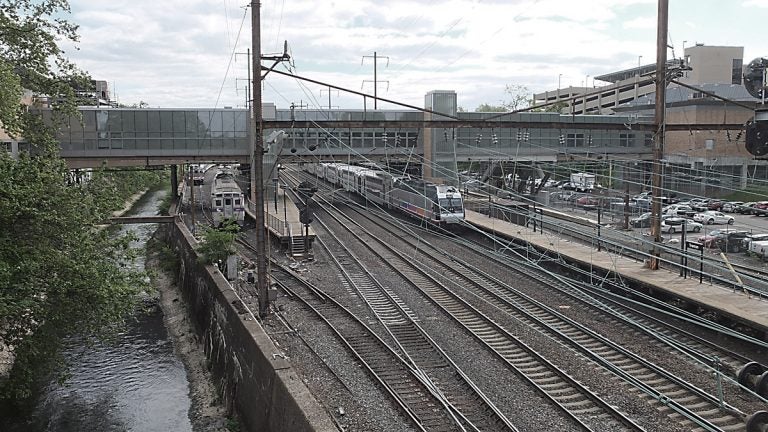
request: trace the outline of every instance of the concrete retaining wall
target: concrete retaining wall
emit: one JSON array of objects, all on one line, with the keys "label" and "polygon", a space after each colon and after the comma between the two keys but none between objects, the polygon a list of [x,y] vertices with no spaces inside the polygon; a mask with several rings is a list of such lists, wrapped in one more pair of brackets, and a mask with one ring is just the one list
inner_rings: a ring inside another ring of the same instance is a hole
[{"label": "concrete retaining wall", "polygon": [[190,308],[191,318],[204,345],[206,355],[225,402],[236,410],[242,422],[243,431],[266,432],[338,431],[330,416],[311,394],[298,375],[282,357],[259,323],[242,307],[239,299],[221,273],[212,266],[204,266],[198,262],[198,256],[191,245],[196,243],[185,225],[177,219],[176,223],[159,227],[166,243],[178,253],[181,263],[179,271],[179,286]]}]

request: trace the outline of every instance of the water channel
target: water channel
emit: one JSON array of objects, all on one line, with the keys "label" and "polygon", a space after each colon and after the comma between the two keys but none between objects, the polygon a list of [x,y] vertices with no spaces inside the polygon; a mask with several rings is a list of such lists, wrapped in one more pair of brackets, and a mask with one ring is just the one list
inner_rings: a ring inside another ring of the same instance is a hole
[{"label": "water channel", "polygon": [[[184,366],[174,353],[173,345],[163,322],[163,313],[156,299],[148,296],[143,302],[145,307],[138,309],[114,344],[83,348],[74,339],[67,345],[66,356],[72,361],[71,378],[62,385],[51,381],[40,396],[30,419],[0,419],[0,424],[10,421],[2,430],[6,432],[49,431],[65,432],[96,431],[191,431],[189,385]],[[166,190],[148,192],[126,215],[155,215]],[[120,229],[133,231],[138,239],[131,247],[143,249],[157,225],[151,224],[124,226]],[[144,254],[140,253],[135,265],[140,269],[144,269]]]}]

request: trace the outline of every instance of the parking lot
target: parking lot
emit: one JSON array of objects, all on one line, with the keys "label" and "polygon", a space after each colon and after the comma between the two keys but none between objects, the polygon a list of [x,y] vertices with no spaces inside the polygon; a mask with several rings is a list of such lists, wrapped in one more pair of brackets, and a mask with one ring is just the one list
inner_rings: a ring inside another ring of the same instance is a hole
[{"label": "parking lot", "polygon": [[[725,213],[734,218],[734,223],[730,225],[726,224],[703,224],[700,232],[687,232],[686,241],[696,241],[701,237],[713,230],[742,231],[747,231],[751,233],[768,233],[768,217],[764,216],[746,215],[735,213]],[[639,239],[650,240],[651,228],[633,228],[628,232],[623,232],[624,220],[623,204],[617,203],[611,208],[602,210],[600,215],[601,225],[621,230],[623,235],[630,235]],[[553,198],[550,202],[551,207],[573,214],[582,215],[596,221],[598,216],[596,208],[579,205],[575,199],[567,200]],[[750,257],[745,252],[733,253],[727,253],[729,261],[757,269],[768,270],[768,264],[755,257]],[[682,229],[672,233],[662,233],[662,238],[665,243],[679,244],[682,237]],[[707,255],[719,256],[720,249],[716,247],[704,249]],[[638,216],[644,212],[639,209],[632,209],[630,218]]]}]

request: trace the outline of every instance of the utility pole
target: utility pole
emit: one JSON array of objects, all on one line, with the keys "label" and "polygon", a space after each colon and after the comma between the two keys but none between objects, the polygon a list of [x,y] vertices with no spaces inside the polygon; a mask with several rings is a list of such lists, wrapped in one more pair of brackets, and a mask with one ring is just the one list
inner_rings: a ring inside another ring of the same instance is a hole
[{"label": "utility pole", "polygon": [[[259,306],[259,315],[262,319],[268,314],[269,306],[269,286],[267,276],[267,255],[264,199],[263,170],[263,157],[264,151],[263,138],[262,88],[261,83],[263,79],[279,62],[288,60],[290,58],[287,53],[287,41],[285,42],[283,55],[262,57],[260,42],[260,0],[252,0],[250,4],[252,15],[252,52],[253,82],[251,86],[253,93],[251,108],[251,165],[250,170],[251,180],[250,184],[251,190],[250,199],[254,206],[256,230],[257,277],[256,281]],[[262,76],[261,72],[262,68],[261,59],[274,60],[272,67],[265,68],[267,72]]]},{"label": "utility pole", "polygon": [[194,189],[194,175],[193,170],[191,164],[188,167],[189,174],[190,194],[190,208],[192,228],[191,233],[192,231],[193,237],[196,233],[195,206]]},{"label": "utility pole", "polygon": [[251,201],[254,205],[256,232],[257,278],[256,282],[259,307],[259,316],[264,319],[268,312],[268,294],[267,265],[264,205],[263,176],[263,154],[262,105],[261,70],[260,19],[260,0],[252,0],[250,5],[252,14],[252,50],[253,82],[251,86],[253,90],[253,96],[251,106],[251,127],[254,132],[251,144]]},{"label": "utility pole", "polygon": [[[237,58],[237,55],[241,55],[245,54],[247,57],[247,76],[246,97],[246,109],[250,109],[250,99],[251,93],[250,89],[252,80],[251,79],[251,50],[247,49],[246,53],[235,53],[235,58]],[[236,84],[242,78],[236,78]]]},{"label": "utility pole", "polygon": [[[328,109],[330,110],[332,109],[331,98],[331,93],[333,90],[329,87],[327,90],[323,89],[320,90],[320,96],[322,97],[323,92],[327,92],[328,94]],[[337,91],[336,89],[337,97],[339,94],[338,89]]]},{"label": "utility pole", "polygon": [[654,241],[653,256],[650,263],[650,269],[655,270],[659,269],[660,251],[659,245],[662,241],[661,230],[661,219],[662,173],[662,162],[664,149],[665,115],[665,92],[667,83],[666,58],[668,31],[668,0],[658,0],[657,47],[655,90],[655,115],[654,122],[656,129],[654,140],[653,158],[652,191],[651,226],[651,231]]},{"label": "utility pole", "polygon": [[[361,66],[363,63],[365,58],[373,58],[374,62],[374,81],[373,79],[374,87],[374,109],[377,109],[377,87],[378,83],[377,74],[377,58],[378,60],[377,52],[374,52],[373,56],[363,56],[363,60],[361,62]],[[387,59],[387,67],[389,63],[389,56],[382,56]],[[371,81],[368,80],[364,80],[363,83]],[[388,84],[390,81],[383,81]]]}]

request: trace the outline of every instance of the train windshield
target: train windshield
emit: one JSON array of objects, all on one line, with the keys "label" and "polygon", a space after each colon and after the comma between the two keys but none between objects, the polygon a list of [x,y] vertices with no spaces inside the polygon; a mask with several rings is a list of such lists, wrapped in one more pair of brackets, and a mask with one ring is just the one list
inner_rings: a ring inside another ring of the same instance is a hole
[{"label": "train windshield", "polygon": [[439,198],[439,205],[445,212],[450,213],[460,213],[463,211],[462,204],[462,198]]}]

